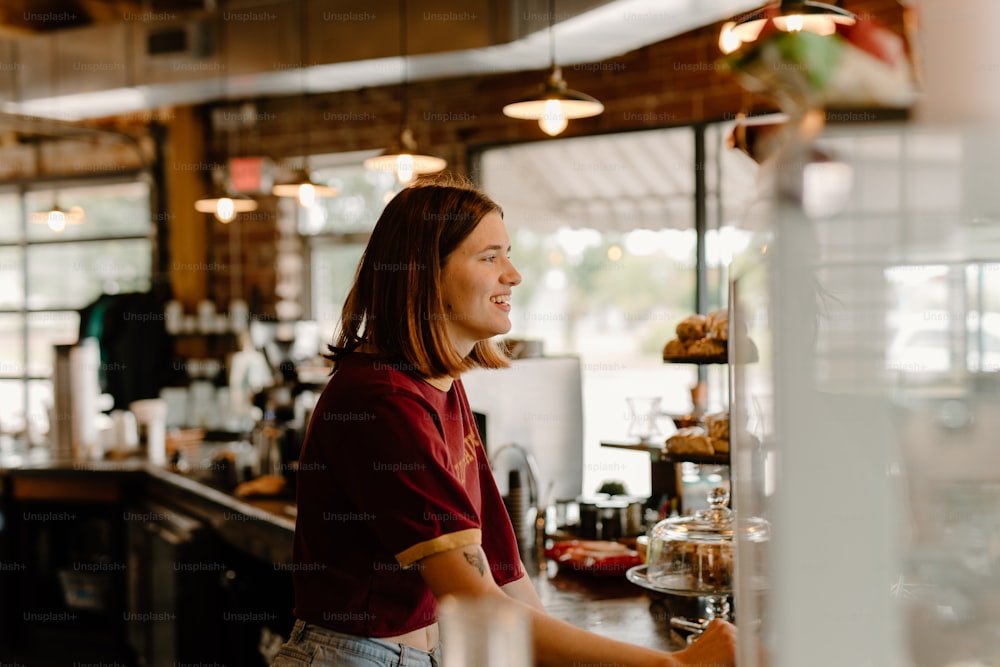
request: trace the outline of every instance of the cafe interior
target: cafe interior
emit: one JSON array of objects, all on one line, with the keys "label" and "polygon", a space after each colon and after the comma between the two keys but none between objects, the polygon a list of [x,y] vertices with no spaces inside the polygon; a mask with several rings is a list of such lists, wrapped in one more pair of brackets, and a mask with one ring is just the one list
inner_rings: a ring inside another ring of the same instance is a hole
[{"label": "cafe interior", "polygon": [[[370,233],[387,201],[411,184],[446,174],[466,179],[501,205],[522,283],[514,289],[507,370],[470,370],[462,379],[530,577],[549,614],[599,634],[666,652],[685,647],[716,617],[736,624],[740,667],[861,664],[962,667],[1000,665],[1000,492],[995,401],[1000,390],[1000,139],[1000,55],[992,38],[1000,10],[989,0],[266,0],[5,0],[0,16],[0,665],[268,665],[294,623],[291,577],[297,461],[305,430],[331,370],[325,353]],[[509,652],[467,658],[472,666],[524,665],[523,634],[490,625]]]}]

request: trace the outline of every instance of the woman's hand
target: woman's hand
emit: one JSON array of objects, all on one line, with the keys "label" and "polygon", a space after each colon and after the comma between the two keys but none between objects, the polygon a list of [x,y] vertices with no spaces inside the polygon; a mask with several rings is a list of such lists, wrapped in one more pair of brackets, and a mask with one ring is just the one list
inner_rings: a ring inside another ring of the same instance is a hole
[{"label": "woman's hand", "polygon": [[733,667],[735,663],[736,637],[736,628],[731,624],[720,619],[714,619],[696,641],[689,647],[673,654],[677,665],[703,666],[708,665],[723,667]]}]

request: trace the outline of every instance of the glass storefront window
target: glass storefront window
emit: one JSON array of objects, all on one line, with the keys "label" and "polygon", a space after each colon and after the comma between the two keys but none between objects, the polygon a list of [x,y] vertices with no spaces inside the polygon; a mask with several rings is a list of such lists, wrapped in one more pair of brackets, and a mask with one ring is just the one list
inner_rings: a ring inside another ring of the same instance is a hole
[{"label": "glass storefront window", "polygon": [[0,309],[9,309],[20,308],[24,302],[24,280],[23,275],[22,250],[18,247],[0,247]]},{"label": "glass storefront window", "polygon": [[[148,184],[142,181],[114,183],[103,180],[0,195],[0,391],[0,432],[23,433],[27,427],[34,443],[48,431],[47,400],[50,404],[54,344],[75,343],[79,337],[79,311],[103,293],[142,292],[150,288],[152,271],[152,232]],[[86,209],[84,222],[57,233],[44,224],[28,223],[27,238],[22,238],[21,201],[28,212],[45,209],[57,202],[64,210],[76,204]]]},{"label": "glass storefront window", "polygon": [[32,223],[28,225],[28,241],[72,240],[105,237],[143,236],[150,234],[151,224],[149,202],[149,187],[145,182],[137,181],[126,183],[81,185],[56,189],[34,190],[26,193],[25,200],[29,213],[48,210],[57,202],[61,209],[67,210],[74,206],[80,206],[84,212],[84,221],[80,224],[68,224],[62,232],[55,232],[44,224]]},{"label": "glass storefront window", "polygon": [[30,334],[27,347],[28,351],[28,375],[36,377],[48,377],[52,375],[54,358],[53,349],[56,344],[72,344],[77,342],[79,337],[79,314],[74,311],[55,311],[53,312],[32,312],[28,314],[27,321]]},{"label": "glass storefront window", "polygon": [[29,283],[28,306],[33,309],[52,308],[80,308],[103,293],[113,293],[148,290],[150,282],[152,256],[149,241],[144,239],[134,239],[62,244],[41,244],[28,247],[28,279]]},{"label": "glass storefront window", "polygon": [[[584,492],[592,492],[607,478],[620,478],[631,493],[646,494],[650,491],[649,458],[600,446],[601,441],[629,441],[626,397],[659,397],[664,415],[658,422],[664,437],[675,429],[667,414],[684,415],[693,409],[691,389],[699,382],[699,367],[686,364],[665,364],[661,361],[664,344],[674,336],[677,323],[696,312],[697,236],[695,225],[696,170],[703,170],[707,212],[706,261],[708,310],[726,307],[728,278],[723,269],[732,255],[747,244],[747,235],[731,229],[752,191],[756,166],[747,157],[725,154],[723,129],[712,128],[707,132],[705,163],[695,164],[695,129],[677,128],[550,141],[485,150],[479,159],[482,188],[503,207],[512,243],[512,257],[524,281],[514,289],[511,337],[542,339],[546,355],[573,354],[581,357],[583,373],[584,430]],[[729,406],[726,366],[705,366],[710,412]]]},{"label": "glass storefront window", "polygon": [[24,319],[21,314],[11,314],[5,313],[0,315],[0,378],[21,378],[24,373],[24,346],[23,333]]},{"label": "glass storefront window", "polygon": [[6,243],[19,241],[22,236],[22,228],[23,226],[19,195],[15,192],[0,192],[0,243]]},{"label": "glass storefront window", "polygon": [[334,333],[339,322],[342,308],[364,249],[364,243],[341,243],[332,242],[314,244],[311,256],[312,319],[318,322],[323,340],[332,341]]}]

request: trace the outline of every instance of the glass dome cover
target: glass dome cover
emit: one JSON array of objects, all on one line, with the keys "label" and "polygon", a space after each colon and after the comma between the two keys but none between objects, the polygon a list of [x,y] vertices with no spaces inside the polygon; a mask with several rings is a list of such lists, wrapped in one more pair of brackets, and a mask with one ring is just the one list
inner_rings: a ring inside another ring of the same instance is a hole
[{"label": "glass dome cover", "polygon": [[647,564],[647,576],[650,584],[664,591],[682,593],[727,593],[732,590],[733,562],[733,538],[736,530],[740,530],[744,539],[750,542],[763,542],[769,539],[769,526],[763,519],[752,517],[740,521],[738,527],[732,511],[728,508],[729,492],[718,486],[709,493],[709,508],[701,510],[690,516],[668,518],[657,523],[650,531]]}]

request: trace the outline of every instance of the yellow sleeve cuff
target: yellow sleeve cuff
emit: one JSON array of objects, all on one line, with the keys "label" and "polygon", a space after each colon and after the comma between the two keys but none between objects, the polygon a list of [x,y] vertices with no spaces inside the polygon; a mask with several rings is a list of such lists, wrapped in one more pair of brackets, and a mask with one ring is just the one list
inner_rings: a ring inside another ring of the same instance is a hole
[{"label": "yellow sleeve cuff", "polygon": [[481,530],[473,528],[439,536],[427,541],[421,542],[395,555],[397,561],[401,567],[405,569],[410,567],[420,560],[434,554],[469,545],[480,545],[482,541]]}]

